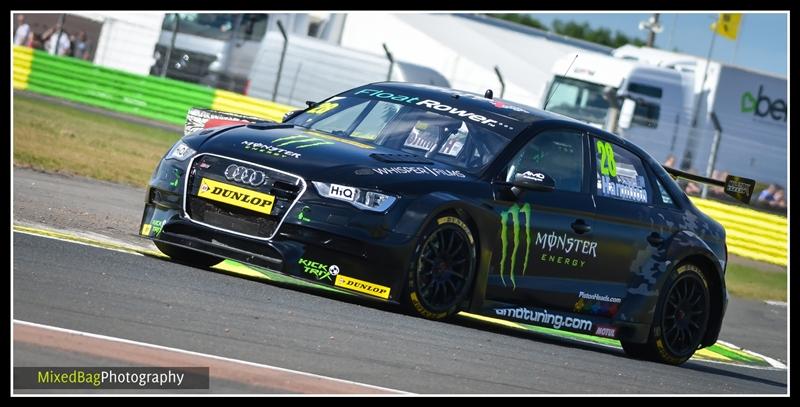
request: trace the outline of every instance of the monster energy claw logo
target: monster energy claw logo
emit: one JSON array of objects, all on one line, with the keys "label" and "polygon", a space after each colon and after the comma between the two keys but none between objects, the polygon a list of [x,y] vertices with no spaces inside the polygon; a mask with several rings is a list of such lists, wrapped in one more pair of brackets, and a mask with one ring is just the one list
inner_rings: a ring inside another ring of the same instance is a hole
[{"label": "monster energy claw logo", "polygon": [[292,145],[299,149],[312,147],[316,146],[334,144],[334,142],[330,141],[323,140],[312,136],[304,135],[295,135],[278,138],[272,141],[271,144],[281,147]]},{"label": "monster energy claw logo", "polygon": [[513,238],[511,255],[510,256],[510,266],[507,270],[514,290],[516,287],[515,278],[516,264],[517,256],[520,244],[520,231],[521,223],[520,214],[525,214],[525,254],[524,261],[522,265],[522,274],[526,272],[530,252],[531,240],[530,230],[531,214],[530,204],[526,203],[521,207],[515,204],[507,210],[501,213],[501,258],[499,268],[499,272],[501,280],[504,286],[506,285],[504,275],[506,271],[506,265],[509,258],[508,254],[509,238],[509,222],[513,230],[512,238]]}]

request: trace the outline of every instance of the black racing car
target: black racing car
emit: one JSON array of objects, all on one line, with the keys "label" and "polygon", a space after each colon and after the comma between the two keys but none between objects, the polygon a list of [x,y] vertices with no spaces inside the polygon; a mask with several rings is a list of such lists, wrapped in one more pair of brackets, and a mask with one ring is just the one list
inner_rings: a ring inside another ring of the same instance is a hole
[{"label": "black racing car", "polygon": [[[727,256],[724,227],[699,211],[662,166],[641,149],[612,134],[559,115],[483,95],[429,86],[386,82],[361,86],[289,114],[280,123],[213,111],[193,110],[187,128],[199,128],[178,141],[160,162],[149,184],[140,232],[175,261],[207,267],[229,258],[365,296],[405,305],[422,317],[441,320],[461,310],[530,324],[619,339],[628,355],[673,364],[685,362],[697,349],[716,342],[727,303],[725,272]],[[749,201],[753,181],[731,176],[723,185],[728,193]]]}]

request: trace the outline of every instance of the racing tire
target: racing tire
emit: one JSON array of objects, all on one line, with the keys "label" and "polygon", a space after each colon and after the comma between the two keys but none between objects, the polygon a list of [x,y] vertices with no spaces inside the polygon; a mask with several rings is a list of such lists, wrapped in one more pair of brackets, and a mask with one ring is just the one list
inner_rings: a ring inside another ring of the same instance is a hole
[{"label": "racing tire", "polygon": [[428,225],[418,241],[409,270],[405,298],[405,303],[413,313],[424,318],[434,320],[442,320],[460,311],[463,301],[471,291],[477,265],[476,244],[471,231],[463,220],[453,215],[440,215]]},{"label": "racing tire", "polygon": [[155,240],[153,242],[162,253],[170,257],[170,259],[179,263],[201,268],[209,268],[222,262],[224,259],[188,249]]},{"label": "racing tire", "polygon": [[689,359],[698,348],[706,332],[710,313],[710,297],[708,283],[702,271],[696,266],[690,263],[685,263],[678,266],[666,282],[657,306],[647,343],[642,344],[620,341],[624,350],[630,357],[674,365],[680,365]]}]

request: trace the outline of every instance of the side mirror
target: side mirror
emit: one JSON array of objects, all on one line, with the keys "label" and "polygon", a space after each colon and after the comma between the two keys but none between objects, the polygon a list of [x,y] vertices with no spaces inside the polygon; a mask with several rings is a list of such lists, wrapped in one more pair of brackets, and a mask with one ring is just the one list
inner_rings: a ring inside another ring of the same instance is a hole
[{"label": "side mirror", "polygon": [[630,128],[634,114],[636,106],[636,100],[625,98],[620,111],[618,127],[622,129],[626,129]]},{"label": "side mirror", "polygon": [[555,180],[548,175],[540,171],[532,170],[521,173],[516,173],[513,178],[512,183],[514,187],[531,190],[542,191],[553,191],[555,188]]},{"label": "side mirror", "polygon": [[283,115],[282,123],[284,123],[293,118],[302,112],[304,111],[302,110],[295,110],[287,112],[284,116]]}]

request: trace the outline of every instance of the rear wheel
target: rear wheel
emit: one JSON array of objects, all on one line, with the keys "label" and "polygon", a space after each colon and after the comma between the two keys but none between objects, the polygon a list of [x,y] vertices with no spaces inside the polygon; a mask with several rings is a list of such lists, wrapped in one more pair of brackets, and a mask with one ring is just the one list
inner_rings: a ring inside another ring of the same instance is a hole
[{"label": "rear wheel", "polygon": [[171,260],[181,263],[202,268],[209,268],[223,261],[225,259],[176,246],[166,243],[158,241],[152,241],[161,252],[170,257]]},{"label": "rear wheel", "polygon": [[675,365],[682,364],[691,357],[698,348],[706,332],[710,311],[710,298],[708,284],[701,270],[695,265],[687,263],[679,266],[666,284],[658,305],[647,343],[641,344],[622,342],[623,349],[629,356]]},{"label": "rear wheel", "polygon": [[458,312],[463,301],[470,292],[476,269],[476,252],[474,239],[468,226],[458,217],[448,215],[440,216],[428,226],[418,242],[413,261],[408,276],[407,302],[415,313],[425,318],[436,320],[443,319]]}]

